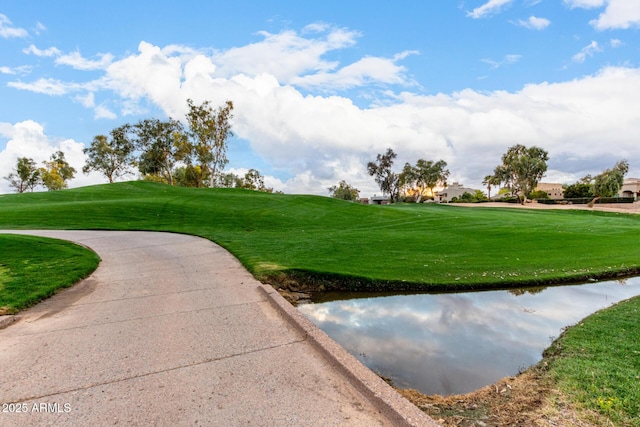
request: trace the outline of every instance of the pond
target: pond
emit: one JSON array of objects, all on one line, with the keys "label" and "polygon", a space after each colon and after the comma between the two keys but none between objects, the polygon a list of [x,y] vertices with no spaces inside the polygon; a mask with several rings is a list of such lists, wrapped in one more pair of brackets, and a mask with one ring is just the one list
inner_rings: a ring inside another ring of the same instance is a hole
[{"label": "pond", "polygon": [[513,376],[541,360],[543,351],[564,329],[598,310],[640,294],[640,277],[622,280],[577,285],[513,290],[435,294],[421,294],[365,297],[361,294],[332,293],[319,296],[323,300],[298,306],[300,310],[321,329],[369,368],[380,375],[390,378],[397,387],[413,388],[425,394],[438,394],[445,395],[471,392],[507,376]]}]

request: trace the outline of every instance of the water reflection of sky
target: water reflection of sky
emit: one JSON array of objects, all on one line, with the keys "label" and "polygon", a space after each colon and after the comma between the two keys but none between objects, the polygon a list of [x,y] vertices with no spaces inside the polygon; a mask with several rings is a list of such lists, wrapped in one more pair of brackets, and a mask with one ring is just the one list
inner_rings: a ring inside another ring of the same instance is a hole
[{"label": "water reflection of sky", "polygon": [[300,310],[331,337],[371,369],[392,379],[398,387],[413,388],[427,394],[455,394],[469,392],[511,375],[538,362],[543,351],[564,327],[571,325],[592,313],[614,303],[640,294],[640,277],[620,282],[607,282],[547,288],[536,294],[526,293],[517,296],[507,291],[428,295],[404,295],[334,301],[298,306]]}]

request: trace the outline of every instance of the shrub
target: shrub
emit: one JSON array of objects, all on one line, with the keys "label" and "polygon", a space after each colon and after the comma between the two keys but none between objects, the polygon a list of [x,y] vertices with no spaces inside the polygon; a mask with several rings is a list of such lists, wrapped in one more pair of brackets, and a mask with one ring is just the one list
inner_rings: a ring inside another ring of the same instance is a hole
[{"label": "shrub", "polygon": [[537,190],[530,192],[528,196],[529,199],[549,199],[549,197],[548,193],[542,190]]}]

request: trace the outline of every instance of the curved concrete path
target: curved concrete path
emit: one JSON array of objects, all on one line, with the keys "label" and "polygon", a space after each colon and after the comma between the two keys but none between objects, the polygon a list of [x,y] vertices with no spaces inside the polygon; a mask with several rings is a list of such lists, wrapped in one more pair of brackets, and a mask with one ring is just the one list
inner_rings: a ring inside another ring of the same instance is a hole
[{"label": "curved concrete path", "polygon": [[316,328],[270,288],[256,281],[230,254],[208,240],[176,234],[139,232],[65,231],[16,232],[67,239],[90,247],[103,258],[99,267],[87,280],[18,315],[20,319],[0,332],[0,426],[59,425],[185,426],[190,425],[233,426],[326,426],[437,425]]}]

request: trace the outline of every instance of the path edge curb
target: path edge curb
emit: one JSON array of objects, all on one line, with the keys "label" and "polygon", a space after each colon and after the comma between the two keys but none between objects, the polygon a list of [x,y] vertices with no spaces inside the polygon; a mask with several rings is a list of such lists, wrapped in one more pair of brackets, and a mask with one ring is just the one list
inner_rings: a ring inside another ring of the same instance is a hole
[{"label": "path edge curb", "polygon": [[0,329],[3,329],[11,325],[21,319],[21,317],[20,316],[10,315],[2,315],[4,316],[0,316]]},{"label": "path edge curb", "polygon": [[287,301],[270,285],[260,284],[259,289],[273,306],[296,328],[303,333],[315,349],[362,394],[370,401],[391,421],[398,426],[413,426],[439,427],[441,425],[403,397],[388,384],[344,349]]}]

